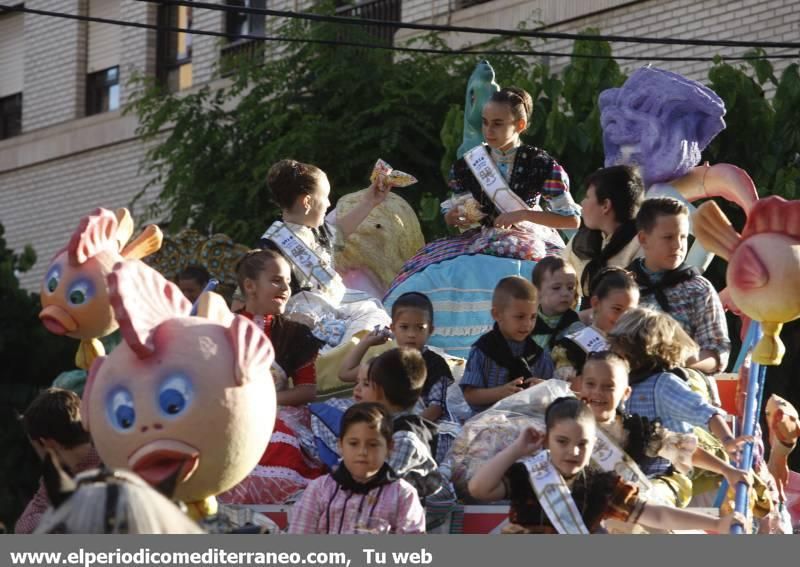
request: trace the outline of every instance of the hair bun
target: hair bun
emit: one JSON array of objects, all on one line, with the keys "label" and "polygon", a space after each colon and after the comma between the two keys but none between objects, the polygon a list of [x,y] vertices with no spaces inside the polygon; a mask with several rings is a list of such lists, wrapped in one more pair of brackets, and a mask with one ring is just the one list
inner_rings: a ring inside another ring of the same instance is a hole
[{"label": "hair bun", "polygon": [[294,204],[297,198],[303,195],[313,194],[319,179],[325,175],[320,169],[313,165],[304,163],[291,159],[282,159],[271,166],[267,174],[267,185],[281,209],[290,209]]},{"label": "hair bun", "polygon": [[283,185],[288,182],[294,171],[297,168],[298,162],[291,159],[282,159],[271,166],[267,175],[267,182],[270,188]]}]

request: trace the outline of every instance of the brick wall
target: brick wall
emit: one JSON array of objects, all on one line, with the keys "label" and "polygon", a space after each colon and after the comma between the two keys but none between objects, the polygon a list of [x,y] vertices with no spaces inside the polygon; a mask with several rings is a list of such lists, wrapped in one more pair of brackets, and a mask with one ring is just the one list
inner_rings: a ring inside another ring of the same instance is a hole
[{"label": "brick wall", "polygon": [[[800,34],[800,4],[794,0],[702,0],[642,0],[630,2],[607,0],[594,2],[527,0],[495,0],[470,7],[450,15],[446,23],[440,8],[446,1],[431,2],[409,0],[404,3],[404,20],[443,23],[469,26],[514,29],[520,20],[541,21],[547,31],[579,32],[588,27],[598,28],[601,34],[661,37],[766,41],[796,41]],[[613,55],[710,57],[717,54],[742,55],[746,49],[729,48],[613,43]],[[697,80],[706,81],[711,62],[663,62],[654,60],[653,64]],[[538,44],[549,51],[571,53],[573,42],[568,40],[549,40]],[[453,47],[478,40],[481,36],[452,33],[446,40]],[[555,57],[548,60],[554,70],[558,70],[568,63],[568,57]],[[792,60],[772,60],[777,75],[790,64]],[[619,62],[628,74],[645,62]],[[769,54],[785,54],[791,51],[772,49]],[[399,32],[397,38],[410,37],[410,32]]]},{"label": "brick wall", "polygon": [[[598,28],[605,34],[663,37],[768,41],[796,41],[800,32],[800,4],[793,0],[766,0],[758,2],[715,0],[675,0],[659,1],[652,0],[638,3],[609,12],[554,26],[550,29],[561,31],[579,31],[589,26]],[[613,45],[615,55],[686,56],[742,55],[746,50],[741,48],[698,47],[674,45],[618,44]],[[696,80],[705,81],[711,64],[707,62],[654,62],[658,67],[679,73]],[[792,60],[772,60],[777,76]],[[548,45],[559,51],[571,48],[571,42],[555,41]],[[623,69],[629,73],[644,63],[627,62],[622,64]],[[771,49],[769,54],[784,54],[790,51]]]},{"label": "brick wall", "polygon": [[301,11],[307,9],[314,4],[314,0],[272,0],[267,2],[268,9],[291,11]]},{"label": "brick wall", "polygon": [[[199,85],[219,77],[218,63],[221,51],[228,41],[224,38],[211,36],[199,35],[193,38],[193,53],[192,57],[193,77],[193,85]],[[226,12],[219,10],[210,10],[196,8],[193,13],[193,26],[198,29],[220,32],[224,32],[226,28]],[[274,10],[300,11],[308,9],[314,2],[310,0],[275,0],[267,2],[267,8]],[[265,35],[273,35],[281,23],[276,18],[266,17],[265,22]],[[280,44],[268,44],[267,48],[277,48]],[[223,4],[224,0],[217,0],[212,3]]]},{"label": "brick wall", "polygon": [[405,22],[416,22],[426,20],[431,20],[440,16],[447,17],[449,7],[456,4],[457,0],[403,0],[402,5],[402,20]]},{"label": "brick wall", "polygon": [[[23,131],[26,132],[83,116],[85,108],[86,48],[88,23],[81,21],[25,14],[25,67],[23,91]],[[74,14],[87,14],[87,0],[29,0],[24,4],[30,8]]]},{"label": "brick wall", "polygon": [[[625,4],[629,4],[632,0],[593,0],[589,2],[582,0],[491,0],[477,3],[466,0],[437,0],[430,2],[423,0],[403,0],[403,21],[478,27],[482,28],[517,29],[523,23],[529,29],[583,16]],[[477,34],[451,34],[447,37],[449,45],[460,46],[467,43],[473,44],[488,40],[489,36]],[[401,30],[396,37],[400,39],[412,37],[418,33],[408,30]]]},{"label": "brick wall", "polygon": [[[193,39],[192,50],[192,85],[198,85],[210,81],[215,75],[221,47],[226,42],[225,38],[205,35],[195,35]],[[193,28],[221,32],[225,32],[225,12],[219,10],[193,9]],[[215,3],[223,3],[219,0]]]},{"label": "brick wall", "polygon": [[[0,172],[0,222],[4,225],[8,247],[20,252],[25,244],[34,244],[38,259],[34,268],[20,277],[21,284],[31,290],[37,290],[45,268],[55,253],[66,244],[81,217],[100,205],[112,209],[123,206],[128,206],[133,196],[145,186],[147,178],[140,174],[139,166],[146,148],[140,141],[133,140],[126,142],[8,172]],[[153,202],[152,192],[133,209],[134,217],[144,212],[146,205]]]}]

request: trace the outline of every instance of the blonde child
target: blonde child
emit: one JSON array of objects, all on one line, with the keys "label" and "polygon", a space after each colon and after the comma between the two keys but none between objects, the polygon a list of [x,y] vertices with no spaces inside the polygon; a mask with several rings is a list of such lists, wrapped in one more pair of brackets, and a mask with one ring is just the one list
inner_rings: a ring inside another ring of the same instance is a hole
[{"label": "blonde child", "polygon": [[379,403],[357,403],[349,408],[343,416],[338,446],[343,459],[334,472],[314,480],[306,489],[300,501],[291,509],[289,534],[425,533],[425,514],[415,489],[407,482],[399,478],[387,461],[393,442],[392,418],[386,409]]},{"label": "blonde child", "polygon": [[580,320],[575,309],[578,299],[576,270],[562,258],[555,256],[548,256],[539,261],[533,270],[531,279],[538,292],[539,304],[539,309],[533,335],[534,340],[543,348],[549,351],[554,347],[555,342],[576,329],[576,325],[580,327]]},{"label": "blonde child", "polygon": [[538,307],[537,291],[531,282],[515,275],[501,279],[493,293],[491,313],[495,323],[493,330],[483,335],[472,347],[460,385],[464,393],[464,398],[474,413],[483,411],[499,400],[506,398],[543,379],[549,379],[553,372],[553,365],[548,353],[537,344],[532,338]]},{"label": "blonde child", "polygon": [[580,391],[579,379],[586,359],[589,353],[608,349],[607,334],[624,312],[638,304],[639,294],[638,287],[632,276],[623,269],[615,267],[603,268],[591,282],[590,303],[592,309],[590,313],[591,324],[558,340],[552,350],[551,355],[555,368],[554,377],[573,383],[573,389]]},{"label": "blonde child", "polygon": [[[398,347],[412,348],[421,351],[425,363],[427,376],[422,391],[420,400],[422,408],[420,415],[440,426],[446,424],[447,432],[440,432],[437,443],[436,458],[437,463],[442,462],[453,440],[454,426],[458,424],[447,408],[447,389],[454,381],[449,365],[444,358],[426,347],[427,342],[434,330],[433,319],[433,305],[427,296],[418,292],[410,292],[399,296],[392,306],[392,322],[390,330]],[[386,343],[389,339],[389,333],[384,329],[376,329],[359,342],[345,357],[339,377],[342,381],[350,382],[356,379],[363,358],[370,347]]]},{"label": "blonde child", "polygon": [[699,393],[691,389],[684,378],[676,374],[685,361],[697,353],[698,347],[675,320],[667,315],[647,308],[637,308],[629,311],[621,317],[609,335],[610,348],[628,361],[631,367],[630,380],[632,391],[627,407],[630,412],[651,419],[659,418],[666,429],[680,433],[690,433],[694,425],[708,430],[722,442],[728,454],[735,457],[741,445],[749,438],[735,438],[725,419],[726,413],[720,408],[713,406]]},{"label": "blonde child", "polygon": [[363,364],[358,367],[352,398],[340,398],[336,397],[320,402],[311,403],[308,407],[311,414],[311,438],[305,439],[307,451],[315,455],[328,469],[335,469],[341,458],[338,446],[338,440],[340,435],[342,418],[345,411],[353,405],[364,401],[362,394],[368,383],[368,364]]},{"label": "blonde child", "polygon": [[[485,501],[510,500],[509,527],[504,530],[509,533],[593,533],[599,530],[604,519],[612,519],[660,529],[695,529],[727,533],[733,523],[745,523],[740,515],[727,516],[719,519],[683,510],[651,503],[640,496],[638,487],[623,480],[615,472],[600,472],[588,466],[596,440],[596,423],[592,411],[580,400],[569,397],[556,399],[545,411],[545,439],[533,427],[523,430],[516,441],[484,464],[469,482],[469,491],[474,498]],[[557,493],[548,485],[548,498],[540,499],[537,478],[546,472],[559,489]],[[576,515],[557,514],[565,508],[575,510]]]}]

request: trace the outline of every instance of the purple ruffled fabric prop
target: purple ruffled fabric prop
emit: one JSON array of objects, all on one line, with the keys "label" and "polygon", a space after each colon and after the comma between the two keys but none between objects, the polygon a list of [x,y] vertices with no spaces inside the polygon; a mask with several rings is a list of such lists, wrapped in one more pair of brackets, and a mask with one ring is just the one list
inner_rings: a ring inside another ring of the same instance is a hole
[{"label": "purple ruffled fabric prop", "polygon": [[712,90],[697,82],[671,72],[651,67],[643,67],[634,72],[620,88],[607,89],[600,94],[599,100],[606,166],[623,164],[639,166],[646,186],[671,180],[684,175],[701,161],[701,153],[716,135],[726,127],[723,118],[725,111],[724,102]]}]

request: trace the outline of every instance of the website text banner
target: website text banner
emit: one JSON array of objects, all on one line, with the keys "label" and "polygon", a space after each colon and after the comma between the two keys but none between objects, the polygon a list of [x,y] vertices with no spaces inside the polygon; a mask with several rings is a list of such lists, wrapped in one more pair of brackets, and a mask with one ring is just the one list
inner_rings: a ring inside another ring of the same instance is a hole
[{"label": "website text banner", "polygon": [[790,537],[694,536],[507,536],[455,535],[402,536],[287,536],[283,535],[173,536],[80,536],[49,535],[45,536],[0,536],[0,567],[152,567],[175,566],[228,567],[232,566],[269,567],[502,567],[514,565],[538,565],[558,567],[610,567],[627,563],[632,557],[648,567],[733,567],[763,564],[767,557],[797,558],[800,540]]}]

